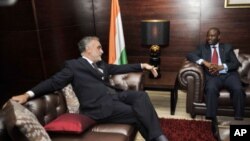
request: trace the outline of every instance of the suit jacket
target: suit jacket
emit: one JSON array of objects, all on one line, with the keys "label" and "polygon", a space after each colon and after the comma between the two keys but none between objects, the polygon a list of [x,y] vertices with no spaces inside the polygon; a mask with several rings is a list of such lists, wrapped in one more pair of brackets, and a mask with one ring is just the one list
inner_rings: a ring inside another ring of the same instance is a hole
[{"label": "suit jacket", "polygon": [[[237,70],[240,65],[240,63],[237,58],[235,54],[231,45],[230,44],[226,44],[220,43],[219,46],[219,52],[222,64],[226,64],[228,68],[228,73],[232,72],[233,71],[237,71]],[[211,50],[210,45],[206,44],[203,44],[199,46],[198,47],[195,51],[188,54],[187,57],[188,60],[195,63],[200,59],[203,59],[207,61],[211,62]],[[205,74],[208,75],[210,74],[206,68],[205,70]]]},{"label": "suit jacket", "polygon": [[87,60],[81,57],[73,60],[66,61],[65,66],[57,73],[48,79],[38,84],[38,85],[31,89],[35,94],[35,96],[39,96],[49,92],[52,92],[61,89],[71,82],[73,89],[77,96],[80,104],[80,112],[89,116],[95,119],[100,119],[104,118],[108,116],[112,113],[112,108],[113,104],[112,104],[114,97],[109,92],[108,85],[109,87],[109,79],[110,75],[120,74],[125,73],[142,71],[140,64],[115,65],[108,64],[103,61],[98,62],[97,64],[103,71],[103,75],[97,72]]}]

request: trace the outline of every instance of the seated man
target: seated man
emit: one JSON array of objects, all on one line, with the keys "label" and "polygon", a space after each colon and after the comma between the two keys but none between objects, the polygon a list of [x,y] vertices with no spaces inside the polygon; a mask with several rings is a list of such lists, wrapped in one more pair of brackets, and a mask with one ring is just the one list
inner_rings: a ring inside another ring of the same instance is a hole
[{"label": "seated man", "polygon": [[167,139],[162,132],[157,114],[147,94],[142,91],[120,91],[113,87],[109,83],[109,75],[121,74],[131,72],[138,72],[144,69],[149,70],[156,76],[158,75],[155,67],[152,66],[146,63],[138,64],[116,65],[108,64],[102,61],[101,55],[103,54],[103,50],[98,38],[90,36],[82,39],[78,44],[81,55],[82,56],[77,59],[66,61],[65,66],[57,73],[48,79],[40,83],[29,91],[20,95],[12,97],[12,99],[20,103],[25,103],[29,98],[38,96],[61,89],[70,83],[71,83],[78,99],[80,104],[80,113],[90,117],[98,122],[121,123],[127,123],[136,124],[142,136],[148,141],[167,141]]},{"label": "seated man", "polygon": [[206,38],[207,42],[199,46],[195,51],[188,54],[187,59],[200,65],[204,66],[205,80],[205,100],[207,108],[206,113],[206,118],[214,120],[216,119],[218,102],[217,102],[220,90],[223,88],[227,89],[230,92],[235,112],[235,120],[243,120],[245,95],[239,75],[237,71],[240,64],[235,54],[231,45],[227,44],[220,43],[220,29],[213,27],[208,30]]}]

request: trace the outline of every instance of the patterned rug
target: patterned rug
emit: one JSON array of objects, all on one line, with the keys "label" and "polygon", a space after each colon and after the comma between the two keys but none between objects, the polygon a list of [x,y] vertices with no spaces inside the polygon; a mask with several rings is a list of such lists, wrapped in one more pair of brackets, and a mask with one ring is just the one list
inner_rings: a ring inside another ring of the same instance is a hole
[{"label": "patterned rug", "polygon": [[164,133],[170,141],[216,141],[216,140],[213,135],[211,128],[211,122],[207,121],[195,120],[177,119],[171,119],[161,118],[160,120],[161,126],[163,130]]}]

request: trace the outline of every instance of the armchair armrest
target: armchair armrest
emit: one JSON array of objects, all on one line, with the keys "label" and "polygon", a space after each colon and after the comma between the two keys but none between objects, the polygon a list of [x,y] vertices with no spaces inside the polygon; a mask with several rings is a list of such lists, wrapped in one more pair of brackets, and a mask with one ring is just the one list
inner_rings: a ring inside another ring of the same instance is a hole
[{"label": "armchair armrest", "polygon": [[248,86],[250,83],[250,55],[248,54],[244,54],[242,53],[238,55],[238,59],[241,64],[241,65],[238,69],[239,74],[242,82],[244,83],[242,84],[246,84],[243,86]]},{"label": "armchair armrest", "polygon": [[202,82],[202,87],[203,85],[203,80],[204,76],[202,67],[198,65],[187,60],[184,60],[184,61],[178,74],[178,79],[181,87],[185,88],[183,89],[188,89],[189,82],[190,80],[188,79],[195,79],[197,82],[197,80]]},{"label": "armchair armrest", "polygon": [[10,138],[7,131],[5,124],[5,117],[4,112],[0,111],[0,141],[9,140],[10,140]]},{"label": "armchair armrest", "polygon": [[178,74],[178,79],[180,86],[187,90],[187,102],[186,100],[187,111],[188,113],[192,109],[191,107],[195,102],[199,103],[203,101],[204,95],[203,97],[204,83],[204,77],[203,68],[200,66],[185,59]]},{"label": "armchair armrest", "polygon": [[0,140],[4,139],[3,135],[4,137],[4,132],[6,132],[6,131],[4,127],[4,116],[2,111],[0,111]]},{"label": "armchair armrest", "polygon": [[141,72],[131,72],[131,73],[116,75],[112,76],[110,79],[110,81],[111,85],[115,86],[124,90],[142,90],[143,86],[142,80],[143,78],[143,73]]}]

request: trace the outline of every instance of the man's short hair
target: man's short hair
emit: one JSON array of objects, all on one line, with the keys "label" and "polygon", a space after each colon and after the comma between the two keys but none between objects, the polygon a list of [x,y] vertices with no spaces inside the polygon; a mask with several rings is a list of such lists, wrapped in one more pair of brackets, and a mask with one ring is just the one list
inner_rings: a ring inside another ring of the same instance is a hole
[{"label": "man's short hair", "polygon": [[208,32],[211,30],[215,30],[218,34],[219,35],[220,35],[220,31],[219,28],[215,27],[210,27],[212,28],[209,28]]},{"label": "man's short hair", "polygon": [[85,51],[87,46],[88,45],[90,41],[95,40],[99,41],[99,38],[95,36],[87,36],[83,38],[79,41],[78,46],[78,48],[80,52],[81,53]]}]

